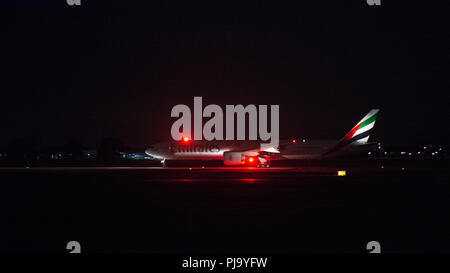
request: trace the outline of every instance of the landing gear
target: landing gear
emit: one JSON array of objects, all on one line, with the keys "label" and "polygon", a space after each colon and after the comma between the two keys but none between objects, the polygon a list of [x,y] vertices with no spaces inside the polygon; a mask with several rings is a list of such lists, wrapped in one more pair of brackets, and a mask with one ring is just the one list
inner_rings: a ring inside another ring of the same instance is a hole
[{"label": "landing gear", "polygon": [[258,157],[258,162],[257,167],[262,168],[268,168],[270,167],[269,163],[269,159],[265,157]]},{"label": "landing gear", "polygon": [[242,158],[241,164],[242,164],[248,167],[266,168],[270,167],[269,162],[269,158],[268,158],[264,156],[246,156]]}]

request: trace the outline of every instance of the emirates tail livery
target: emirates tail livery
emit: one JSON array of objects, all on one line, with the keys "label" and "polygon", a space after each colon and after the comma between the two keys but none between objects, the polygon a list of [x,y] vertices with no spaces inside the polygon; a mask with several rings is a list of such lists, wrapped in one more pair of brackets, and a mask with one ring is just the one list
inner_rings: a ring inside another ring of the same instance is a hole
[{"label": "emirates tail livery", "polygon": [[166,160],[223,160],[225,165],[243,165],[269,167],[270,160],[291,159],[319,159],[345,155],[355,151],[365,150],[370,148],[375,144],[369,142],[370,131],[372,130],[380,109],[373,109],[360,121],[340,140],[298,140],[282,141],[278,144],[273,146],[261,145],[263,141],[229,141],[225,140],[215,141],[195,141],[191,140],[186,137],[177,142],[166,142],[156,144],[146,149],[145,153],[153,157],[161,160],[164,166]]}]

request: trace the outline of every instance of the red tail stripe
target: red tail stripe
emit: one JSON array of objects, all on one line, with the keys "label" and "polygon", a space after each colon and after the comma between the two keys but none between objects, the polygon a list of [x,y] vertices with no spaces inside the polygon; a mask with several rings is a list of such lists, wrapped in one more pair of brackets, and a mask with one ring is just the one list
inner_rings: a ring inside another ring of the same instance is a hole
[{"label": "red tail stripe", "polygon": [[344,138],[345,142],[346,141],[350,140],[359,128],[361,126],[362,122],[360,123],[351,130]]}]

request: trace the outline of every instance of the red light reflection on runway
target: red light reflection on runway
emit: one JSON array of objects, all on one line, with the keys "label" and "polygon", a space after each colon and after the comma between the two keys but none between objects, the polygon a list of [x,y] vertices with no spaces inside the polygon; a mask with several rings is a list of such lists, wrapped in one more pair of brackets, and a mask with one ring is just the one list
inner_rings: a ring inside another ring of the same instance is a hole
[{"label": "red light reflection on runway", "polygon": [[192,182],[195,180],[191,179],[178,179],[175,181],[182,182]]},{"label": "red light reflection on runway", "polygon": [[246,183],[252,184],[255,183],[260,183],[264,180],[262,179],[256,179],[250,178],[246,178],[244,179],[236,179],[235,181]]}]

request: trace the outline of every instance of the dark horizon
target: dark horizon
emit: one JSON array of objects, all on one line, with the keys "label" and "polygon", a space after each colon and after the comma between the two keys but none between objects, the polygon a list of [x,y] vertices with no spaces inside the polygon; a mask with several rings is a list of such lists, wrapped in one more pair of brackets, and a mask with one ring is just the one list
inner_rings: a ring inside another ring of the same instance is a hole
[{"label": "dark horizon", "polygon": [[448,6],[426,5],[416,1],[384,2],[381,7],[370,7],[364,1],[307,3],[289,6],[266,2],[167,3],[135,3],[119,1],[84,1],[82,7],[70,7],[63,1],[52,0],[41,3],[25,1],[19,4],[1,4],[1,22],[4,28],[1,50],[6,53],[1,65],[2,101],[1,113],[3,129],[0,138],[0,148],[4,149],[14,139],[26,136],[40,136],[47,145],[58,145],[74,139],[89,146],[97,146],[104,137],[114,136],[133,146],[141,147],[170,139],[170,109],[177,104],[193,105],[193,96],[203,96],[204,104],[280,104],[280,138],[340,138],[371,108],[382,109],[371,139],[390,145],[412,145],[422,143],[447,143],[450,135],[446,94],[450,87],[448,75],[450,37],[446,28]]}]

